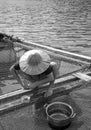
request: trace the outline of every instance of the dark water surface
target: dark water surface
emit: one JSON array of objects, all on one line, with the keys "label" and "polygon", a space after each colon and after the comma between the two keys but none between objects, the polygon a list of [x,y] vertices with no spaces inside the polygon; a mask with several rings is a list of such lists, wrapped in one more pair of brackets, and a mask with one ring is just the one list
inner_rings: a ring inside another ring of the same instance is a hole
[{"label": "dark water surface", "polygon": [[12,34],[19,37],[23,38],[26,40],[30,40],[34,42],[46,45],[62,48],[75,52],[80,52],[89,55],[91,55],[90,50],[91,52],[91,0],[4,0],[0,0],[0,32],[3,32],[12,35]]}]

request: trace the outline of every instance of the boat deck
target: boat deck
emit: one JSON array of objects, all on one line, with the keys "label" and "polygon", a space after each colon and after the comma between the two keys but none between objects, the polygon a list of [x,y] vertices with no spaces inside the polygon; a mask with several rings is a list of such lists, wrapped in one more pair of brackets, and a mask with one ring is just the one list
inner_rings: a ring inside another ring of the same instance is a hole
[{"label": "boat deck", "polygon": [[20,83],[18,83],[18,82],[13,75],[9,72],[7,74],[5,73],[1,74],[0,77],[0,95],[3,95],[7,93],[12,92],[16,90],[22,89],[22,85],[21,87]]},{"label": "boat deck", "polygon": [[[50,99],[52,100],[48,100],[49,102],[56,101],[63,101],[70,104],[73,108],[77,115],[76,116],[72,122],[72,123],[68,129],[66,130],[90,130],[91,126],[91,83],[83,85],[83,84],[79,86],[79,84],[76,89],[76,91],[74,88],[72,92],[71,88],[73,87],[73,83],[72,83],[68,85],[64,85],[62,86],[67,89],[64,91],[64,89],[61,89],[60,92],[59,97],[58,95],[53,98]],[[36,111],[33,115],[33,112],[32,105],[30,104],[27,105],[27,104],[22,107],[9,111],[4,112],[3,115],[1,112],[0,121],[0,130],[36,130],[50,130],[52,129],[48,126],[45,113],[43,108],[41,107],[41,109],[36,109]],[[9,94],[10,92],[10,94],[16,90],[18,90],[17,93],[19,90],[19,88],[22,89],[22,86],[13,78],[8,80],[6,79],[2,80],[2,96],[3,96],[8,93]],[[44,103],[44,100],[43,97],[37,105],[40,106]],[[76,83],[75,81],[74,83]],[[63,92],[67,92],[65,93]],[[24,95],[26,95],[25,93]],[[1,107],[0,109],[1,111]],[[77,89],[78,88],[80,89]]]},{"label": "boat deck", "polygon": [[[69,128],[66,129],[69,130],[90,130],[91,126],[91,87],[91,83],[85,83],[85,84],[80,80],[79,80],[73,76],[67,76],[67,77],[59,79],[56,81],[57,83],[61,82],[62,83],[57,85],[60,86],[61,84],[61,88],[59,94],[60,95],[52,96],[54,97],[47,101],[49,102],[56,101],[63,101],[70,104],[73,108],[76,113],[77,114]],[[51,130],[51,129],[48,125],[43,107],[40,108],[40,106],[44,104],[46,101],[45,99],[41,98],[37,105],[40,109],[36,109],[36,111],[33,115],[33,111],[32,106],[31,104],[25,104],[23,107],[12,109],[9,111],[1,112],[0,121],[0,130],[37,130]],[[9,71],[7,74],[7,76],[4,72],[3,75],[0,75],[0,84],[1,88],[0,93],[0,100],[2,104],[3,99],[6,99],[7,101],[5,101],[6,103],[4,107],[5,108],[6,106],[6,109],[10,107],[11,107],[9,103],[7,108],[7,106],[8,100],[8,99],[4,97],[8,97],[18,95],[21,93],[23,93],[23,95],[27,95],[30,93],[25,92],[22,87],[15,78]],[[0,107],[0,110],[4,108],[3,107]],[[68,82],[71,81],[70,83]],[[19,99],[20,101],[20,98]]]},{"label": "boat deck", "polygon": [[[59,70],[60,72],[60,77],[56,79],[55,84],[55,88],[53,88],[53,94],[50,98],[45,99],[41,93],[41,92],[45,91],[47,86],[49,85],[46,86],[42,89],[40,89],[39,93],[35,94],[36,95],[31,96],[31,99],[29,103],[22,103],[20,98],[24,95],[26,95],[30,96],[32,91],[28,90],[24,90],[20,83],[19,83],[9,70],[7,72],[7,67],[3,66],[5,65],[0,66],[0,104],[0,130],[51,130],[51,129],[48,125],[46,118],[46,115],[43,106],[45,103],[49,103],[55,101],[63,101],[70,104],[73,108],[76,114],[77,114],[69,128],[66,129],[69,130],[90,130],[91,128],[91,81],[87,82],[81,80],[73,75],[72,76],[72,72],[76,72],[80,70],[82,66],[73,64],[71,66],[71,62],[69,63],[64,61],[60,64],[61,66]],[[34,113],[33,109],[32,104],[35,103],[36,101],[36,110]],[[58,55],[54,55],[55,59],[58,58],[59,61],[61,57],[63,58],[64,57]],[[74,62],[73,60],[74,58],[73,57],[78,57],[80,56],[74,55],[72,55],[72,59],[70,59],[70,60]],[[84,57],[80,57],[81,58],[81,62],[85,62],[82,60],[87,59]],[[23,52],[18,54],[18,58],[24,52],[21,50]],[[89,57],[86,62],[89,61],[91,60]],[[67,59],[65,60],[69,62],[69,57],[68,59],[64,56]],[[91,75],[91,74],[88,70],[88,74]],[[29,46],[28,46],[24,48],[29,48]],[[80,63],[80,62],[75,60],[75,61]],[[8,68],[8,70],[10,66],[9,64]],[[66,74],[69,72],[69,75]],[[91,63],[90,61],[88,65]],[[56,54],[55,51],[54,54]],[[63,53],[65,52],[60,52]]]}]

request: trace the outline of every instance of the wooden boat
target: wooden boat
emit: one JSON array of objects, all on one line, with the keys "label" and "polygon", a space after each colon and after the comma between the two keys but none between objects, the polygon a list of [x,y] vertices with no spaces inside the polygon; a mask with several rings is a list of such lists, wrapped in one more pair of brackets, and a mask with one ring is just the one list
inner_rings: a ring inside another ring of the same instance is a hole
[{"label": "wooden boat", "polygon": [[[1,65],[0,68],[0,74],[1,80],[4,79],[4,81],[8,79],[12,81],[17,79],[12,78],[13,75],[10,73],[9,68],[15,61],[19,59],[22,54],[28,50],[35,48],[39,48],[46,51],[51,57],[51,60],[57,62],[59,71],[59,73],[55,81],[55,86],[53,89],[53,95],[49,97],[49,101],[50,100],[55,97],[60,96],[64,94],[64,95],[68,93],[69,93],[75,89],[80,88],[82,84],[86,83],[84,84],[90,83],[91,79],[90,75],[91,75],[90,69],[91,65],[91,57],[86,56],[69,52],[65,50],[62,50],[47,46],[42,45],[35,43],[33,43],[29,41],[25,41],[18,38],[15,38],[6,34],[2,34],[1,32],[0,36],[1,36],[0,44],[4,45],[5,42],[6,43],[5,46],[7,45],[7,51],[5,49],[3,45],[3,48],[1,52],[0,50],[0,59],[3,55],[3,60],[1,60],[2,67]],[[38,101],[43,95],[46,90],[49,86],[49,84],[46,84],[38,90],[36,90],[38,94],[34,94],[34,91],[28,90],[24,90],[20,83],[15,83],[13,84],[6,85],[6,89],[7,88],[6,90],[4,85],[3,88],[3,92],[0,97],[1,104],[0,107],[0,113],[3,114],[8,111],[13,110],[20,107],[32,104]],[[26,103],[21,101],[22,96],[24,96],[26,95],[32,98],[31,99],[30,101]],[[5,69],[1,68],[4,67],[4,64],[6,65]],[[7,52],[8,50],[9,52],[8,54]],[[7,74],[6,72],[7,69]],[[8,44],[9,42],[9,46]],[[10,54],[11,52],[11,56]]]}]

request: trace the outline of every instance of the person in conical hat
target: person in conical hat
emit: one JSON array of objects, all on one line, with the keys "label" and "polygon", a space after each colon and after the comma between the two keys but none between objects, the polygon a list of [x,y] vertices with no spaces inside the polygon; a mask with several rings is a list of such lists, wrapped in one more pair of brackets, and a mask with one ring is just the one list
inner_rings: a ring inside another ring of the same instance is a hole
[{"label": "person in conical hat", "polygon": [[[50,56],[43,50],[37,49],[32,49],[34,50],[30,50],[24,53],[24,56],[23,54],[18,62],[16,62],[13,66],[12,65],[10,69],[12,72],[12,69],[14,73],[18,78],[20,82],[21,80],[22,86],[23,84],[24,89],[33,89],[44,84],[49,82],[50,83],[50,87],[46,93],[45,94],[46,97],[51,95],[52,94],[52,90],[51,87],[53,87],[56,76],[58,72],[57,68],[57,64],[55,62],[51,62]],[[23,81],[28,81],[27,83],[23,82],[22,83],[21,76],[23,80],[24,79],[27,79],[25,80]]]},{"label": "person in conical hat", "polygon": [[39,50],[32,50],[27,52],[20,58],[19,64],[21,69],[21,70],[27,74],[32,75],[37,75],[42,73],[48,69],[50,61],[50,58],[48,54],[43,51]]}]

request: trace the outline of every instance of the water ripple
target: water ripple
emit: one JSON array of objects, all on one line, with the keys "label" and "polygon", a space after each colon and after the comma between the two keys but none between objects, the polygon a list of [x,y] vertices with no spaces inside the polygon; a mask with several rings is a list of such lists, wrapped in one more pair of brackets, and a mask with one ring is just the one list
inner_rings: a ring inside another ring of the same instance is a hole
[{"label": "water ripple", "polygon": [[[91,40],[91,1],[89,0],[19,0],[6,0],[0,0],[0,26],[1,32],[2,32],[13,35],[18,36],[27,40],[32,40],[30,41],[40,43],[42,44],[61,48],[59,47],[69,48],[73,49],[72,47],[76,47],[74,49],[77,50],[76,45],[80,44],[90,44]],[[79,45],[79,48],[83,54],[83,50],[81,50]],[[88,55],[86,51],[84,52]]]}]

